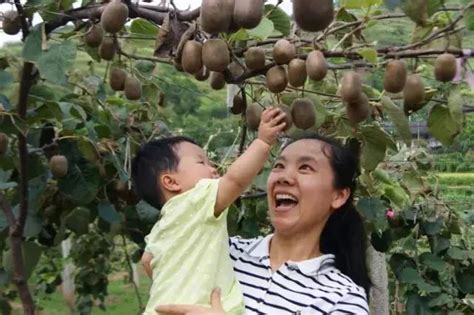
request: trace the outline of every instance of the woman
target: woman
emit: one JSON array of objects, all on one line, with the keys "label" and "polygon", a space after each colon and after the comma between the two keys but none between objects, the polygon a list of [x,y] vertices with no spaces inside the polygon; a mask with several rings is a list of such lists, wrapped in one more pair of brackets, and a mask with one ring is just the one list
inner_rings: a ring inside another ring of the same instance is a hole
[{"label": "woman", "polygon": [[[365,233],[361,217],[353,206],[353,198],[358,170],[358,161],[348,148],[331,139],[319,136],[312,136],[296,140],[285,147],[275,162],[267,182],[267,195],[270,217],[275,233],[262,238],[246,240],[236,237],[230,238],[230,253],[238,279],[241,285],[248,314],[369,314],[367,296],[370,286],[365,257]],[[220,305],[219,290],[214,290],[211,295],[211,308],[186,305],[161,306],[156,310],[173,314],[224,314]]]}]

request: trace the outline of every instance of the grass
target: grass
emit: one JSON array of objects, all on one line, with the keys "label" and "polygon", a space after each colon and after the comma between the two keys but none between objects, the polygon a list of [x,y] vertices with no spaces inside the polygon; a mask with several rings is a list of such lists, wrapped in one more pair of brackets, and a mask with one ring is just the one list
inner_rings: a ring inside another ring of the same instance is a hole
[{"label": "grass", "polygon": [[[105,301],[106,310],[101,310],[97,306],[93,308],[92,315],[103,315],[107,314],[122,315],[130,315],[139,314],[139,305],[135,291],[132,285],[126,281],[126,273],[118,273],[110,276],[109,279],[110,282],[108,288],[109,294]],[[72,314],[69,309],[63,297],[59,287],[57,291],[39,300],[37,304],[40,310],[39,315],[63,315]],[[145,274],[140,273],[140,280],[139,293],[143,304],[146,304],[148,296],[148,292],[151,282]],[[18,302],[12,305],[14,308],[13,315],[18,315],[23,314],[21,306]]]}]

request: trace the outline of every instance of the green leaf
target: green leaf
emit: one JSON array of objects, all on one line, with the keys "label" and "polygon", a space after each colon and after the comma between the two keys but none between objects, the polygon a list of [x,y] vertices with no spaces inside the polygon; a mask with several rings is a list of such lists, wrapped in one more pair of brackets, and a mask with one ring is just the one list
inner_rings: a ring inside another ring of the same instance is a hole
[{"label": "green leaf", "polygon": [[78,207],[74,209],[66,216],[65,221],[66,227],[78,235],[82,235],[87,233],[89,228],[90,218],[90,213],[89,209],[82,207]]},{"label": "green leaf", "polygon": [[410,293],[409,292],[407,301],[406,306],[407,315],[431,315],[432,313],[429,308],[427,298],[419,296],[418,294],[414,293]]},{"label": "green leaf", "polygon": [[455,260],[464,260],[468,258],[469,256],[469,252],[456,247],[452,247],[448,249],[447,254],[450,257]]},{"label": "green leaf", "polygon": [[373,64],[376,64],[377,62],[377,52],[375,49],[371,48],[361,48],[357,50],[357,53],[363,57],[364,59]]},{"label": "green leaf", "polygon": [[381,5],[382,4],[382,0],[342,0],[341,2],[341,6],[350,9],[358,9]]},{"label": "green leaf", "polygon": [[470,8],[472,9],[466,11],[464,17],[464,21],[466,28],[470,31],[474,31],[474,9]]},{"label": "green leaf", "polygon": [[0,89],[3,89],[9,86],[14,80],[14,79],[13,75],[9,72],[2,70],[0,70]]},{"label": "green leaf", "polygon": [[425,293],[431,294],[432,293],[437,293],[441,292],[441,288],[438,286],[433,285],[429,283],[422,279],[421,278],[416,284],[419,290]]},{"label": "green leaf", "polygon": [[145,223],[155,223],[158,219],[160,213],[159,210],[153,207],[144,201],[142,200],[136,205],[136,209],[138,214],[139,220]]},{"label": "green leaf", "polygon": [[439,272],[444,272],[446,267],[446,263],[441,257],[428,253],[424,253],[419,257],[422,264],[430,268]]},{"label": "green leaf", "polygon": [[40,24],[39,26],[35,27],[35,29],[30,32],[25,41],[22,52],[22,56],[25,60],[35,62],[40,58],[43,52],[41,46],[42,40],[41,29],[42,25]]},{"label": "green leaf", "polygon": [[448,106],[451,116],[456,123],[461,127],[464,121],[463,106],[463,99],[461,93],[458,89],[453,88],[448,98]]},{"label": "green leaf", "polygon": [[157,35],[159,30],[157,26],[149,21],[143,18],[138,18],[133,20],[130,27],[130,31],[131,33],[147,35],[155,36]]},{"label": "green leaf", "polygon": [[248,30],[247,29],[247,34],[251,37],[259,40],[263,40],[267,38],[272,34],[274,29],[274,25],[272,21],[269,19],[265,17],[263,17],[258,26],[252,29]]},{"label": "green leaf", "polygon": [[437,219],[433,221],[429,221],[427,220],[422,222],[422,227],[423,231],[426,235],[430,235],[430,236],[434,235],[439,234],[443,227],[444,223],[444,222],[442,218],[437,218]]},{"label": "green leaf", "polygon": [[398,276],[398,280],[403,283],[410,284],[416,284],[419,282],[423,281],[418,272],[416,269],[409,267],[402,269],[399,275]]},{"label": "green leaf", "polygon": [[101,201],[98,205],[98,214],[100,218],[111,224],[121,222],[121,218],[119,214],[111,203],[107,201]]},{"label": "green leaf", "polygon": [[0,190],[12,188],[17,186],[17,183],[15,182],[10,181],[11,176],[13,172],[13,170],[6,170],[0,169]]},{"label": "green leaf", "polygon": [[379,198],[363,197],[357,203],[357,209],[367,220],[373,224],[377,230],[384,230],[386,225],[386,218],[385,214],[387,209],[387,205],[381,200]]},{"label": "green leaf", "polygon": [[290,34],[291,28],[291,20],[287,13],[279,7],[270,4],[266,4],[268,5],[265,5],[265,14],[267,18],[273,22],[274,28],[274,29],[282,34],[282,35],[287,36]]},{"label": "green leaf", "polygon": [[456,272],[456,280],[459,286],[459,287],[462,291],[463,292],[467,294],[474,294],[474,268],[472,264],[469,268],[462,269],[458,269]]},{"label": "green leaf", "polygon": [[76,44],[72,41],[68,40],[59,44],[55,44],[50,47],[48,51],[43,53],[39,59],[37,64],[41,77],[53,83],[60,84],[67,84],[67,79],[66,74],[68,70],[73,64],[75,60],[76,56]]},{"label": "green leaf", "polygon": [[397,184],[398,185],[385,185],[384,189],[384,193],[391,201],[394,204],[399,208],[402,209],[409,203],[409,197],[406,191],[401,187]]},{"label": "green leaf", "polygon": [[432,135],[444,145],[451,145],[458,134],[459,134],[461,127],[453,118],[448,107],[440,104],[436,104],[431,110],[429,114],[428,121],[428,127]]},{"label": "green leaf", "polygon": [[411,258],[404,254],[399,253],[395,253],[390,257],[389,264],[391,268],[397,277],[400,277],[402,271],[407,268],[415,269],[416,271],[416,262]]},{"label": "green leaf", "polygon": [[367,170],[370,171],[375,169],[379,163],[383,161],[386,153],[387,147],[397,150],[396,145],[388,134],[383,130],[379,127],[374,125],[364,126],[361,129],[361,133],[364,140],[364,144],[362,148],[361,163],[362,167]]},{"label": "green leaf", "polygon": [[[41,256],[42,252],[41,247],[32,241],[22,242],[22,250],[24,266],[24,270],[25,280],[28,280],[36,266]],[[3,253],[3,266],[8,274],[12,277],[14,272],[14,266],[11,248]]]},{"label": "green leaf", "polygon": [[425,187],[422,179],[420,174],[414,170],[409,170],[403,174],[402,181],[403,179],[403,185],[405,186],[412,196],[415,196],[419,194],[424,191]]},{"label": "green leaf", "polygon": [[394,125],[399,135],[404,142],[410,147],[412,138],[412,137],[407,116],[406,116],[401,108],[394,103],[392,101],[389,97],[382,97],[382,102],[383,108],[385,113],[387,113]]},{"label": "green leaf", "polygon": [[[430,302],[429,301],[428,306],[434,308],[434,307],[438,307],[449,304],[453,302],[453,296],[445,293],[442,293],[432,298]],[[455,315],[455,312],[454,314],[450,312],[449,315]]]}]

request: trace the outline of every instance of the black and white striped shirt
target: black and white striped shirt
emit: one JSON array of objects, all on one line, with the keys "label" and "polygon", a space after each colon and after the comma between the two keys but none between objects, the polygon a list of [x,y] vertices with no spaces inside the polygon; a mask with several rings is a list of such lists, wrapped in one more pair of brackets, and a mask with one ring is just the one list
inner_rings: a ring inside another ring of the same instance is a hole
[{"label": "black and white striped shirt", "polygon": [[269,257],[269,244],[272,234],[263,238],[251,239],[242,239],[238,237],[231,237],[229,241],[231,258],[234,263],[234,269],[242,288],[247,314],[269,314],[273,315],[286,314],[330,314],[335,315],[346,314],[369,315],[366,293],[363,288],[356,285],[352,280],[337,269],[334,265],[334,256],[329,254],[312,259],[299,262],[293,262],[289,261],[283,264],[276,272],[272,272]]}]

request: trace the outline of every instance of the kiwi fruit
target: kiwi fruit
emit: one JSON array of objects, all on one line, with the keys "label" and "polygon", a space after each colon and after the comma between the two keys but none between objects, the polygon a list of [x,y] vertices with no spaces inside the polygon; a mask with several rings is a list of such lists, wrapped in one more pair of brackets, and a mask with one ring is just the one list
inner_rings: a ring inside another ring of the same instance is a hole
[{"label": "kiwi fruit", "polygon": [[203,67],[202,60],[202,45],[200,42],[193,40],[188,40],[185,44],[183,48],[181,59],[181,64],[184,71],[188,73],[193,74],[199,71]]},{"label": "kiwi fruit", "polygon": [[92,47],[99,47],[102,42],[103,36],[103,32],[102,28],[100,24],[93,24],[88,30],[84,36],[84,40],[87,46]]},{"label": "kiwi fruit", "polygon": [[294,100],[291,106],[291,113],[294,125],[298,128],[303,129],[308,129],[314,126],[316,121],[316,115],[315,111],[314,104],[310,99],[304,98],[299,98]]},{"label": "kiwi fruit", "polygon": [[234,0],[202,0],[200,11],[200,16],[201,28],[206,32],[212,34],[226,32],[230,29],[232,18],[233,20],[234,4]]},{"label": "kiwi fruit", "polygon": [[230,63],[230,55],[229,50],[227,44],[224,40],[218,39],[209,39],[204,43],[202,51],[202,59],[204,66],[211,71],[220,72],[224,71]]},{"label": "kiwi fruit", "polygon": [[124,85],[124,93],[127,99],[132,100],[138,100],[141,98],[142,92],[142,88],[141,83],[138,79],[133,76],[129,75],[126,79]]},{"label": "kiwi fruit", "polygon": [[115,46],[114,39],[109,37],[104,37],[101,44],[99,48],[99,54],[102,59],[107,60],[109,61],[113,59],[115,54]]},{"label": "kiwi fruit", "polygon": [[245,63],[248,69],[253,70],[259,70],[265,67],[265,51],[263,48],[259,47],[250,47],[245,53]]},{"label": "kiwi fruit", "polygon": [[306,62],[304,60],[294,58],[296,59],[291,60],[288,66],[288,82],[289,82],[291,86],[296,87],[304,86],[305,82],[307,78],[306,66]]},{"label": "kiwi fruit", "polygon": [[244,28],[249,29],[255,28],[260,22],[263,16],[263,9],[264,7],[263,0],[237,0],[234,5],[233,18],[234,23]]},{"label": "kiwi fruit", "polygon": [[175,68],[178,72],[184,72],[184,70],[181,63],[175,60],[173,60],[173,64]]},{"label": "kiwi fruit", "polygon": [[253,131],[257,131],[260,124],[260,120],[263,109],[259,104],[255,103],[254,103],[247,107],[246,112],[246,123],[248,128]]},{"label": "kiwi fruit", "polygon": [[319,50],[315,50],[308,54],[306,61],[306,71],[309,78],[313,80],[318,81],[324,79],[328,71],[328,66],[325,58],[323,53]]},{"label": "kiwi fruit", "polygon": [[0,155],[1,155],[5,154],[8,148],[8,136],[4,133],[0,133]]},{"label": "kiwi fruit", "polygon": [[225,78],[224,73],[211,71],[210,74],[210,85],[212,89],[217,90],[224,88],[226,81],[225,83]]},{"label": "kiwi fruit", "polygon": [[365,93],[361,93],[359,98],[356,102],[348,103],[346,105],[346,112],[349,122],[353,125],[355,125],[367,119],[370,114],[370,107],[367,96],[366,97]]},{"label": "kiwi fruit", "polygon": [[56,155],[52,156],[49,163],[49,167],[54,177],[59,178],[63,177],[67,174],[68,170],[68,161],[66,157],[62,155]]},{"label": "kiwi fruit", "polygon": [[209,72],[206,67],[202,67],[199,71],[194,74],[195,79],[199,81],[204,81],[208,79],[209,77]]},{"label": "kiwi fruit", "polygon": [[398,93],[402,91],[405,85],[407,77],[407,71],[406,66],[404,62],[400,60],[392,60],[386,65],[383,82],[384,88],[387,92],[394,93]]},{"label": "kiwi fruit", "polygon": [[348,103],[352,103],[358,101],[362,92],[362,81],[360,75],[354,71],[350,71],[345,73],[341,81],[340,93],[343,100]]},{"label": "kiwi fruit", "polygon": [[233,114],[237,115],[242,113],[245,109],[246,110],[242,96],[238,94],[236,94],[233,99],[233,103],[231,109],[230,107],[230,112]]},{"label": "kiwi fruit", "polygon": [[21,21],[17,12],[18,11],[11,10],[7,11],[3,14],[2,28],[5,33],[9,35],[14,35],[19,33],[21,29]]},{"label": "kiwi fruit", "polygon": [[300,0],[293,0],[293,15],[296,23],[302,30],[310,32],[322,31],[333,21],[334,17],[334,9],[333,0],[320,0],[316,1]]},{"label": "kiwi fruit", "polygon": [[296,49],[294,45],[287,40],[285,39],[279,39],[275,44],[273,48],[273,58],[275,63],[279,65],[286,64],[290,62],[291,60],[295,58],[296,54]]},{"label": "kiwi fruit", "polygon": [[436,80],[443,82],[449,82],[453,80],[456,74],[457,68],[456,58],[454,55],[447,53],[443,53],[436,58],[434,65],[434,73]]},{"label": "kiwi fruit", "polygon": [[111,33],[117,33],[122,29],[126,22],[128,17],[129,11],[127,6],[119,0],[114,0],[106,5],[101,16],[101,24],[104,31]]},{"label": "kiwi fruit", "polygon": [[228,71],[229,71],[231,75],[230,77],[233,78],[237,78],[243,75],[245,71],[244,67],[238,63],[234,61],[235,62],[231,62],[228,67]]},{"label": "kiwi fruit", "polygon": [[127,77],[127,72],[124,70],[120,68],[116,67],[112,67],[109,73],[109,79],[110,87],[115,91],[120,91],[124,90],[125,81]]},{"label": "kiwi fruit", "polygon": [[421,78],[418,74],[412,74],[407,77],[407,81],[404,88],[403,92],[404,104],[404,110],[406,114],[417,111],[423,107],[425,98],[425,89],[424,84]]},{"label": "kiwi fruit", "polygon": [[285,131],[289,130],[292,127],[293,123],[292,115],[291,110],[287,105],[281,104],[279,104],[274,107],[278,108],[283,111],[286,115],[284,120],[286,124],[284,130]]},{"label": "kiwi fruit", "polygon": [[285,68],[281,66],[274,66],[268,70],[266,74],[266,81],[267,87],[271,93],[279,93],[285,90],[287,86],[288,82],[288,81]]}]

